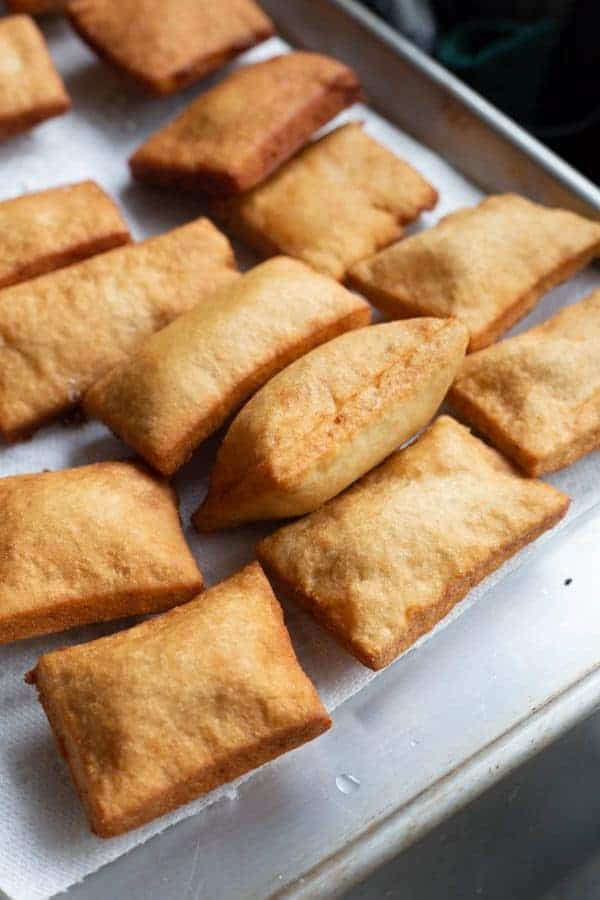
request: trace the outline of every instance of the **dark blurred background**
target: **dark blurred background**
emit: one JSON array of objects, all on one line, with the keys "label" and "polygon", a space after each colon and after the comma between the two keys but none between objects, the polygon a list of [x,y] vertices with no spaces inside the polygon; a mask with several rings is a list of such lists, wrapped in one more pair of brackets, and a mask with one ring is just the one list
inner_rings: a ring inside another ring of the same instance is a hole
[{"label": "dark blurred background", "polygon": [[371,8],[558,153],[595,182],[600,181],[600,0],[363,0]]}]

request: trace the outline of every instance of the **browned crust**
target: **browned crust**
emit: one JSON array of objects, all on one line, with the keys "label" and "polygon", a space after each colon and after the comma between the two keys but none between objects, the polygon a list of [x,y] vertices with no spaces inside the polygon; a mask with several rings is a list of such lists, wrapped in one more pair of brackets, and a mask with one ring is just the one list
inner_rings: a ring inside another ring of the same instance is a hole
[{"label": "browned crust", "polygon": [[[213,214],[222,221],[225,226],[234,236],[257,252],[261,257],[265,259],[280,255],[291,255],[288,249],[281,246],[260,231],[253,228],[242,217],[232,210],[227,211],[215,205],[212,210]],[[323,273],[343,283],[346,282],[347,271],[342,269],[337,276],[330,272]],[[395,235],[389,242],[391,244],[402,236],[404,229],[402,224],[397,220],[397,229]],[[415,317],[415,312],[405,314],[402,318]],[[371,299],[366,292],[360,289],[367,299]],[[347,285],[354,289],[354,285],[348,280]],[[357,264],[361,260],[355,260],[352,265]],[[385,249],[381,245],[380,250]],[[373,306],[377,304],[373,300]]]},{"label": "browned crust", "polygon": [[15,641],[63,631],[77,626],[167,611],[174,606],[188,602],[203,590],[203,582],[200,576],[196,581],[171,585],[155,591],[131,591],[88,597],[79,601],[68,599],[56,603],[53,608],[16,615],[12,614],[10,620],[3,621],[0,617],[0,645]]},{"label": "browned crust", "polygon": [[19,443],[25,441],[30,440],[39,429],[55,421],[58,415],[62,416],[64,421],[75,421],[79,407],[79,403],[75,403],[66,407],[62,407],[59,411],[54,410],[36,420],[35,425],[22,428],[8,428],[0,422],[0,436],[6,443],[11,444]]},{"label": "browned crust", "polygon": [[590,452],[600,448],[600,428],[593,428],[576,440],[560,448],[556,452],[543,456],[530,452],[467,394],[455,382],[446,398],[462,419],[470,424],[481,434],[487,437],[493,445],[511,459],[529,476],[536,477],[556,471],[573,463]]},{"label": "browned crust", "polygon": [[[332,721],[322,704],[316,689],[311,685],[314,701],[314,708],[311,716],[300,725],[283,729],[254,745],[248,744],[217,764],[198,768],[193,777],[165,792],[159,791],[139,809],[114,817],[101,808],[87,788],[87,777],[79,763],[77,721],[60,707],[61,696],[55,691],[47,691],[44,676],[44,662],[43,657],[34,669],[25,674],[25,682],[37,686],[39,700],[47,716],[61,754],[67,762],[77,793],[81,801],[93,832],[103,838],[113,837],[138,827],[179,807],[261,765],[319,736],[331,727]],[[295,665],[299,664],[284,622],[282,609],[273,594],[269,591],[271,604],[281,637],[281,647],[286,646]],[[174,615],[182,613],[183,609],[172,609],[169,614],[156,620],[157,625]],[[246,568],[261,570],[256,561]]]},{"label": "browned crust", "polygon": [[10,115],[0,116],[0,139],[7,138],[28,130],[50,118],[63,114],[71,108],[71,101],[65,92],[63,97],[46,103],[40,104],[30,110],[17,115]]},{"label": "browned crust", "polygon": [[261,232],[252,228],[239,214],[234,205],[230,205],[225,201],[221,203],[217,201],[211,205],[211,213],[226,226],[235,237],[256,251],[264,259],[279,255],[290,255],[287,251]]},{"label": "browned crust", "polygon": [[[204,583],[201,571],[197,567],[197,578],[151,591],[126,591],[89,597],[76,601],[71,598],[56,602],[52,609],[46,609],[18,614],[11,613],[10,618],[4,619],[0,613],[0,645],[20,640],[58,632],[82,625],[167,611],[192,599],[204,590]],[[168,482],[164,483],[177,510],[178,498],[175,490]],[[150,471],[141,463],[134,463],[142,471]]]},{"label": "browned crust", "polygon": [[92,256],[131,242],[131,235],[124,225],[121,231],[115,231],[111,234],[81,242],[80,244],[58,252],[50,253],[42,257],[39,257],[27,264],[22,265],[4,278],[0,278],[0,289],[30,279],[83,260]]},{"label": "browned crust", "polygon": [[46,713],[60,751],[67,763],[78,795],[82,803],[92,831],[99,837],[108,838],[122,834],[161,816],[258,767],[284,753],[288,752],[317,737],[329,729],[332,723],[324,708],[303,726],[282,730],[257,746],[248,746],[231,755],[229,759],[216,766],[200,768],[192,779],[175,787],[167,793],[158,793],[136,812],[121,816],[119,820],[115,821],[103,814],[88,791],[85,776],[78,765],[78,755],[71,750],[76,744],[76,737],[70,734],[67,723],[52,702],[52,696],[45,691],[43,678],[37,668],[26,675],[26,681],[37,686],[39,699]]},{"label": "browned crust", "polygon": [[206,75],[219,69],[236,56],[275,34],[275,26],[265,15],[266,22],[263,27],[258,27],[243,40],[232,41],[222,52],[209,55],[199,54],[195,61],[180,68],[167,77],[154,77],[128,66],[105,46],[99,43],[79,17],[76,7],[68,4],[66,13],[73,28],[81,38],[99,57],[144,86],[145,89],[155,96],[164,96],[183,89]]},{"label": "browned crust", "polygon": [[[217,200],[212,206],[211,213],[224,224],[235,237],[252,248],[264,258],[280,255],[290,255],[289,250],[279,245],[265,234],[253,228],[250,224],[246,222],[233,205],[229,206],[226,202],[220,204]],[[388,297],[385,293],[373,290],[373,296],[360,281],[349,276],[349,269],[335,276],[331,273],[326,273],[349,286],[361,292],[376,306],[385,312],[384,303],[387,303]],[[410,217],[404,220],[396,216],[397,229],[394,236],[387,242],[379,246],[379,252],[403,236],[404,225],[411,221]],[[431,316],[431,311],[416,312],[414,308],[407,307],[403,315],[394,314],[392,305],[388,304],[390,318],[410,318],[416,315]],[[426,205],[421,208],[426,211],[434,208],[438,200],[438,192],[432,188]],[[381,302],[377,302],[373,297],[377,294],[381,294]],[[352,266],[358,265],[362,260],[352,261]]]},{"label": "browned crust", "polygon": [[[193,171],[183,171],[176,166],[161,165],[145,159],[142,146],[128,161],[133,178],[160,186],[173,186],[188,190],[223,196],[237,194],[250,189],[263,181],[305,144],[310,136],[346,107],[364,98],[360,85],[351,69],[338,75],[335,81],[323,86],[323,91],[300,111],[262,146],[260,156],[259,173],[211,169],[200,166]],[[279,250],[273,250],[269,255],[274,255]]]},{"label": "browned crust", "polygon": [[[598,255],[599,247],[595,245],[570,258],[539,280],[533,288],[518,297],[510,307],[488,324],[486,328],[471,334],[468,352],[473,352],[485,348],[494,342],[529,312],[543,295],[568,279],[591,262]],[[408,300],[373,285],[367,280],[350,271],[347,281],[348,285],[364,294],[369,300],[387,316],[391,318],[408,318],[416,316],[430,316],[434,313],[419,304],[417,300]]]},{"label": "browned crust", "polygon": [[[163,475],[170,476],[189,460],[198,445],[218,428],[250,394],[255,392],[266,380],[291,362],[315,347],[346,331],[368,325],[370,321],[370,308],[365,304],[324,327],[310,336],[303,338],[276,358],[258,369],[236,386],[226,401],[217,403],[210,417],[204,419],[172,446],[170,452],[158,454],[144,442],[139,440],[135,430],[120,429],[113,432],[138,452],[149,464]],[[103,419],[101,401],[97,405],[86,400],[83,407],[89,415]],[[112,429],[111,422],[107,426]]]},{"label": "browned crust", "polygon": [[[192,523],[198,532],[205,533],[237,527],[248,519],[231,520],[231,494],[241,505],[258,492],[284,487],[286,483],[279,472],[273,470],[271,460],[263,458],[247,470],[237,476],[234,480],[224,481],[216,488],[211,474],[207,495],[192,516]],[[379,371],[375,380],[380,397],[380,402],[382,406],[392,403],[397,389],[397,382],[386,382],[385,377],[391,370],[404,371],[404,365],[395,361],[390,363]],[[331,448],[323,445],[319,454],[311,459],[311,465],[329,455]],[[350,404],[365,391],[364,387],[344,399],[344,404]],[[319,428],[328,417],[324,413],[315,424],[314,429]],[[229,513],[223,518],[219,513],[219,507],[229,507]]]},{"label": "browned crust", "polygon": [[365,666],[374,670],[378,670],[390,664],[401,653],[410,647],[420,637],[432,629],[475,586],[517,552],[556,524],[566,513],[571,501],[565,494],[561,507],[546,516],[536,526],[514,540],[510,541],[468,573],[449,584],[440,600],[424,609],[409,608],[407,612],[407,628],[401,637],[380,653],[369,653],[361,643],[350,640],[339,632],[335,623],[331,621],[315,596],[296,589],[271,563],[263,549],[264,540],[257,545],[257,556],[274,587],[303,607],[343,646]]}]

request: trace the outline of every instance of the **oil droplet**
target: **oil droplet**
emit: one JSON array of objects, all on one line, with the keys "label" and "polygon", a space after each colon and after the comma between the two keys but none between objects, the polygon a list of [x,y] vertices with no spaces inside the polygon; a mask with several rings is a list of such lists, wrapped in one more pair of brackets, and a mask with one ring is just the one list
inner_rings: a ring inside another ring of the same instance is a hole
[{"label": "oil droplet", "polygon": [[341,774],[336,777],[335,782],[337,789],[341,792],[348,795],[358,790],[360,786],[360,780],[354,776],[349,774]]}]

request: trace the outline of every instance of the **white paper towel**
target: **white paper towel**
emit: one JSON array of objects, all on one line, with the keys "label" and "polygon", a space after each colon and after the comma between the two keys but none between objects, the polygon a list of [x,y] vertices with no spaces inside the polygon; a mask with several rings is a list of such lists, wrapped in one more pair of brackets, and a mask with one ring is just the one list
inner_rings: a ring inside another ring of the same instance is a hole
[{"label": "white paper towel", "polygon": [[[0,648],[0,888],[14,900],[45,900],[182,818],[192,815],[236,787],[227,787],[129,835],[105,842],[90,835],[63,761],[59,758],[46,721],[31,687],[24,685],[23,676],[44,652],[69,643],[79,643],[126,626],[110,623]],[[3,143],[0,149],[1,198],[84,178],[95,178],[120,202],[137,238],[160,232],[203,214],[197,199],[153,190],[131,182],[125,159],[144,138],[169,119],[197,93],[197,87],[169,99],[148,99],[131,86],[125,86],[110,68],[97,61],[61,21],[46,25],[50,45],[74,102],[73,112],[31,133]],[[0,475],[61,468],[130,454],[128,450],[97,423],[80,426],[55,426],[42,430],[30,442],[10,447],[0,445]],[[209,584],[217,582],[253,558],[255,541],[268,529],[246,528],[230,534],[198,537],[189,527],[190,514],[206,491],[206,478],[218,441],[218,437],[206,444],[176,478],[188,538]],[[330,710],[365,685],[374,676],[343,652],[301,612],[288,607],[286,616],[300,659]],[[341,118],[364,118],[371,133],[416,165],[441,192],[440,203],[434,213],[424,215],[422,225],[429,225],[445,212],[476,201],[481,194],[438,157],[363,108],[357,107]],[[599,499],[600,457],[596,454],[550,479],[576,498],[571,517]],[[546,317],[562,304],[577,300],[600,281],[599,275],[589,272],[556,291],[526,321],[527,326]],[[470,595],[440,627],[444,626],[523,558],[523,553]],[[255,60],[283,50],[286,45],[275,39],[243,57]]]}]

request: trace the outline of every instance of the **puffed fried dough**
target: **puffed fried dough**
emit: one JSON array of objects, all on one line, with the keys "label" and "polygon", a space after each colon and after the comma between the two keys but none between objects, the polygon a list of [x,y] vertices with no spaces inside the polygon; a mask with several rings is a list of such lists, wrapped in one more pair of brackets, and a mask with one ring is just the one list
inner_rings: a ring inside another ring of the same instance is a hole
[{"label": "puffed fried dough", "polygon": [[66,470],[0,478],[0,644],[57,631],[88,623],[162,611],[193,598],[202,588],[202,576],[183,538],[175,494],[168,484],[142,467],[129,462],[105,462]]},{"label": "puffed fried dough", "polygon": [[543,294],[570,277],[600,253],[600,224],[564,210],[543,207],[516,195],[508,194],[488,198],[478,205],[448,215],[435,227],[405,240],[358,264],[350,274],[350,282],[386,314],[397,319],[419,315],[454,316],[466,323],[471,335],[469,350],[477,350],[491,344],[534,306]]},{"label": "puffed fried dough", "polygon": [[34,21],[28,15],[14,15],[0,19],[0,138],[8,137],[30,128],[47,119],[65,112],[70,108],[70,101],[63,84],[48,52],[44,38]]},{"label": "puffed fried dough", "polygon": [[450,399],[457,412],[530,475],[539,475],[560,469],[600,446],[600,289],[576,304],[563,309],[548,321],[519,335],[470,356],[465,362],[451,390]]},{"label": "puffed fried dough", "polygon": [[415,444],[396,454],[352,488],[307,517],[279,530],[259,544],[259,558],[289,593],[310,610],[364,665],[377,669],[385,666],[438,622],[475,585],[517,551],[552,526],[566,513],[570,498],[549,485],[519,476],[497,452],[485,445],[454,420],[443,415]]},{"label": "puffed fried dough", "polygon": [[469,337],[466,328],[455,319],[422,319],[382,324],[347,333],[312,351],[274,377],[248,403],[233,422],[218,453],[207,498],[194,517],[194,524],[203,531],[254,520],[296,516],[313,511],[375,466],[428,423],[440,405],[463,359]]},{"label": "puffed fried dough", "polygon": [[26,280],[129,242],[129,231],[116,205],[107,194],[91,180],[20,196],[0,203],[0,288]]},{"label": "puffed fried dough", "polygon": [[174,184],[211,193],[237,193],[255,186],[304,145],[311,135],[344,108],[359,99],[361,91],[356,75],[347,66],[326,56],[304,52],[292,52],[237,70],[211,90],[202,94],[171,123],[150,137],[130,159],[131,171],[136,178],[158,184]]},{"label": "puffed fried dough", "polygon": [[273,24],[253,0],[132,0],[71,0],[67,8],[71,23],[81,37],[101,57],[139,81],[154,94],[163,95],[182,89],[223,65],[238,54],[271,36],[274,32]]},{"label": "puffed fried dough", "polygon": [[202,597],[151,621],[112,636],[43,656],[27,680],[35,682],[58,744],[67,761],[93,831],[101,837],[111,837],[137,827],[320,735],[332,725],[314,687],[297,662],[278,604],[259,565],[255,562],[205,593]]},{"label": "puffed fried dough", "polygon": [[107,371],[136,349],[142,340],[206,298],[212,292],[238,277],[230,245],[225,237],[205,218],[139,244],[119,248],[0,292],[0,432],[8,441],[26,437],[47,421],[67,411],[78,403],[82,393]]},{"label": "puffed fried dough", "polygon": [[340,127],[307,147],[261,185],[242,197],[215,204],[215,212],[225,219],[238,236],[264,255],[285,253],[303,260],[315,269],[341,280],[353,264],[398,238],[402,231],[402,225],[416,219],[422,210],[431,209],[437,201],[437,193],[418,172],[364,132],[360,124],[354,122]]},{"label": "puffed fried dough", "polygon": [[263,263],[147,341],[135,356],[110,372],[87,393],[84,403],[87,414],[97,417],[163,474],[173,474],[190,456],[196,446],[218,428],[251,395],[274,374],[317,345],[348,330],[367,324],[371,315],[367,303],[332,280],[318,274],[297,261],[281,257]]}]

